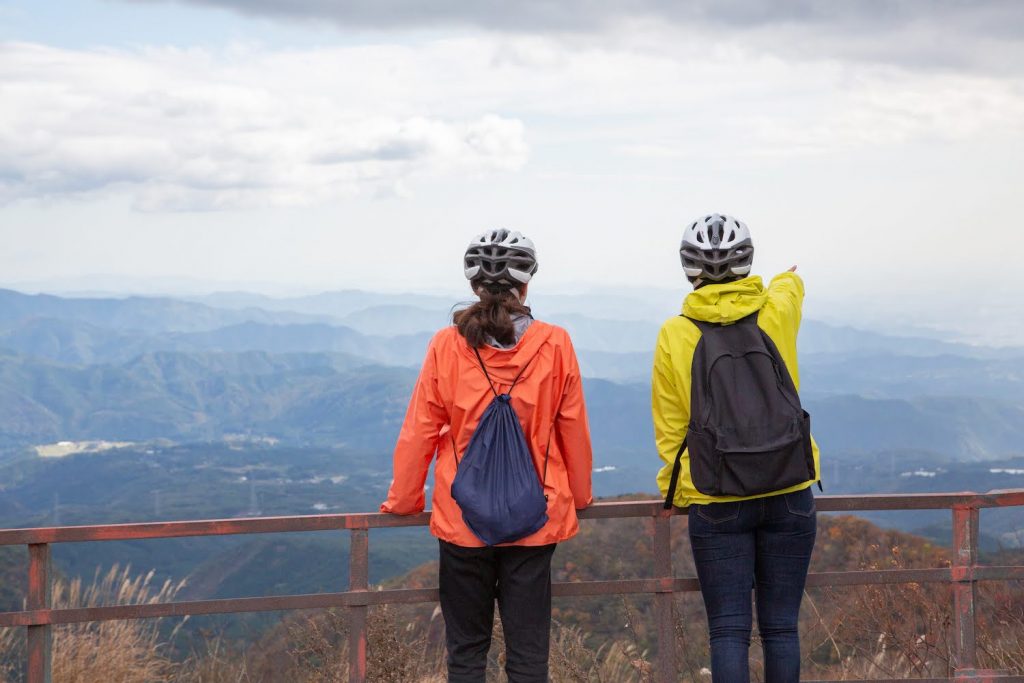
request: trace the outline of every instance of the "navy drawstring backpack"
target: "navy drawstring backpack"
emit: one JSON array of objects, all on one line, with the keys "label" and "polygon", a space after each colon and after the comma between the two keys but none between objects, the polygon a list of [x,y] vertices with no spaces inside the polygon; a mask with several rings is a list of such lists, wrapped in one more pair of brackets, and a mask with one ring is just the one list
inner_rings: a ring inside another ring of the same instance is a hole
[{"label": "navy drawstring backpack", "polygon": [[475,429],[467,448],[460,461],[452,435],[457,471],[451,487],[451,495],[462,511],[464,521],[472,532],[484,543],[489,546],[512,542],[533,534],[547,524],[547,502],[543,487],[546,477],[548,451],[545,452],[543,479],[539,479],[528,444],[517,416],[510,402],[512,390],[529,364],[524,365],[505,394],[497,392],[478,351],[473,349],[494,396]]}]

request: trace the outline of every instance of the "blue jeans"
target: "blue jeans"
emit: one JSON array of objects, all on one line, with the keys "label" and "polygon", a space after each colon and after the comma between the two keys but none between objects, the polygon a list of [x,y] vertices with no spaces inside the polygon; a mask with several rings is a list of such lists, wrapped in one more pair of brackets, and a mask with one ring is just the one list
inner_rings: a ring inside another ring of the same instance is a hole
[{"label": "blue jeans", "polygon": [[689,506],[689,535],[709,625],[713,683],[749,683],[748,657],[752,625],[751,587],[755,589],[759,630],[763,645],[766,683],[798,683],[800,668],[800,650],[797,626],[799,611],[816,534],[816,514],[813,492],[808,488],[798,492],[745,501],[696,505]]}]

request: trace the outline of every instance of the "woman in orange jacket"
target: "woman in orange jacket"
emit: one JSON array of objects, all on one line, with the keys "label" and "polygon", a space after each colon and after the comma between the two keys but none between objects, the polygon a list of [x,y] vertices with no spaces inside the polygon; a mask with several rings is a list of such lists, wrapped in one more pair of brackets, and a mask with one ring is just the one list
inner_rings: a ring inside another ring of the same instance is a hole
[{"label": "woman in orange jacket", "polygon": [[[573,537],[578,529],[577,512],[592,503],[591,484],[592,453],[578,363],[569,336],[564,329],[535,320],[524,303],[537,262],[533,243],[519,233],[496,229],[475,237],[465,253],[465,274],[479,300],[453,316],[455,322],[432,338],[394,452],[394,478],[381,512],[412,515],[425,509],[425,484],[430,464],[436,454],[430,530],[440,541],[439,587],[441,608],[445,619],[449,682],[483,682],[492,630],[494,603],[497,599],[506,642],[506,670],[510,683],[547,681],[551,610],[550,565],[556,543]],[[486,545],[470,528],[452,494],[452,484],[478,422],[494,398],[509,393],[546,501],[547,521],[536,531],[508,544]]]}]

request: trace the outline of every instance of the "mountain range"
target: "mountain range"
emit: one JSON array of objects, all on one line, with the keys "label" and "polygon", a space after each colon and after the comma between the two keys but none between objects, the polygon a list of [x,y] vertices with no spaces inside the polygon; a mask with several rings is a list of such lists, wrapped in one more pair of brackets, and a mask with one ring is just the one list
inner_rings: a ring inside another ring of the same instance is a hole
[{"label": "mountain range", "polygon": [[[298,442],[344,442],[388,449],[431,332],[446,323],[454,302],[442,297],[345,291],[285,300],[252,295],[213,295],[201,301],[137,297],[106,299],[27,295],[7,290],[0,295],[0,443],[15,446],[62,440],[214,439],[231,433],[255,433]],[[923,338],[895,337],[807,320],[800,331],[802,392],[813,408],[816,435],[834,453],[887,447],[918,448],[968,459],[1010,457],[1021,454],[1024,350],[987,348]],[[618,453],[648,449],[650,431],[645,391],[657,321],[599,319],[563,310],[574,305],[593,313],[595,303],[583,296],[565,296],[535,304],[555,309],[548,318],[571,332],[585,376],[593,424],[604,434],[599,452],[609,454],[609,465],[625,465]],[[637,300],[638,315],[651,306]]]},{"label": "mountain range", "polygon": [[[57,297],[0,290],[0,526],[82,523],[374,509],[390,479],[390,453],[430,334],[447,323],[458,298],[345,291],[284,300],[237,292],[190,299],[150,297]],[[1024,486],[1024,350],[980,347],[924,337],[904,337],[805,320],[800,334],[802,391],[822,453],[827,493],[1007,488]],[[662,319],[674,314],[676,303],[612,292],[602,297],[563,295],[532,299],[536,316],[568,328],[580,359],[595,451],[594,491],[603,496],[653,491],[657,467],[649,410],[650,353]],[[178,576],[198,571],[208,554],[203,543],[180,541],[60,549],[56,558],[66,572],[91,574],[91,568],[119,557]],[[1018,511],[998,511],[986,516],[986,530],[997,543],[1017,544],[1024,521]],[[874,520],[943,535],[949,520],[929,513],[874,516]],[[431,551],[413,538],[400,541],[413,550],[376,570],[381,578],[409,567]],[[271,544],[248,549],[252,557],[269,562]],[[108,442],[101,449],[79,445],[85,441]],[[381,557],[392,557],[391,542],[383,544]]]}]

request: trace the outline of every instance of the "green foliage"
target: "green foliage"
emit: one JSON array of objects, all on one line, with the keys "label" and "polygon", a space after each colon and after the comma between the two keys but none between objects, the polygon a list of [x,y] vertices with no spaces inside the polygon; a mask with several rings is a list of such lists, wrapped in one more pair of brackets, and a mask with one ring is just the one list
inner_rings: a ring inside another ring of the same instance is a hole
[{"label": "green foliage", "polygon": [[272,355],[265,352],[203,353],[152,352],[120,365],[65,366],[22,356],[0,354],[0,445],[38,444],[64,440],[104,439],[123,442],[153,439],[195,440],[216,439],[232,433],[268,435],[303,443],[319,437],[321,443],[379,442],[380,429],[397,429],[416,372],[403,368],[363,367],[348,357],[329,353]]}]

